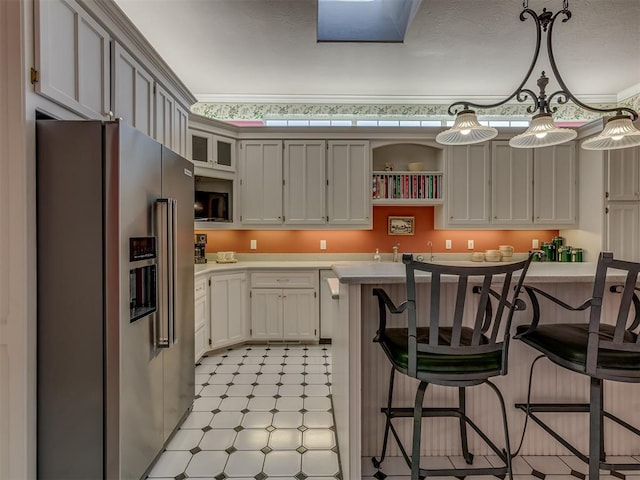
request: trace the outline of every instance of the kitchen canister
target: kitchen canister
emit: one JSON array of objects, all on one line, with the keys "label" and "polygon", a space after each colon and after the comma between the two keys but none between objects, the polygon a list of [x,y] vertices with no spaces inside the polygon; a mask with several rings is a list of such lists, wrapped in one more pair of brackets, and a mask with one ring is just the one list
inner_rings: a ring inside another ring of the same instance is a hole
[{"label": "kitchen canister", "polygon": [[545,261],[556,261],[556,246],[554,243],[550,242],[544,242],[541,248],[543,252],[544,252],[546,257]]},{"label": "kitchen canister", "polygon": [[558,261],[563,262],[571,262],[572,260],[572,250],[571,246],[561,246],[558,250]]},{"label": "kitchen canister", "polygon": [[572,251],[572,261],[575,262],[582,262],[583,260],[583,249],[581,248],[573,248]]}]

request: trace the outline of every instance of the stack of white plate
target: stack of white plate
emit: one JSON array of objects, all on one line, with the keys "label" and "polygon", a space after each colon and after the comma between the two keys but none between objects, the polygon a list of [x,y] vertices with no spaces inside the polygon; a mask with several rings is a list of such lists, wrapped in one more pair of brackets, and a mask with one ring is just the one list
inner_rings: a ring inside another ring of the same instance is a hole
[{"label": "stack of white plate", "polygon": [[484,255],[487,262],[500,262],[501,260],[502,254],[500,250],[486,250]]},{"label": "stack of white plate", "polygon": [[512,259],[514,251],[514,247],[509,245],[499,245],[499,250],[502,256],[502,261],[504,262],[508,262],[512,261]]},{"label": "stack of white plate", "polygon": [[478,262],[483,262],[485,259],[485,255],[481,252],[473,252],[471,255],[471,261]]}]

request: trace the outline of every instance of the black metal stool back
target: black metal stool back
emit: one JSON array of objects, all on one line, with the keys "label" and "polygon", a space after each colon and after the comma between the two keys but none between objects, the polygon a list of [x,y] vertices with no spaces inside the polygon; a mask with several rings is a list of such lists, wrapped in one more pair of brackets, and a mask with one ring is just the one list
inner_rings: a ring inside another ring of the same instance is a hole
[{"label": "black metal stool back", "polygon": [[[603,419],[608,418],[636,435],[640,435],[640,430],[604,410],[603,393],[603,380],[640,383],[640,301],[636,294],[640,263],[616,260],[611,252],[601,252],[595,275],[592,297],[577,307],[573,307],[537,287],[523,285],[532,303],[533,318],[531,324],[518,327],[516,337],[543,354],[533,362],[545,357],[561,367],[590,377],[590,403],[525,403],[516,405],[564,446],[589,465],[590,480],[598,480],[600,469],[615,470],[640,470],[640,464],[610,463],[606,461],[603,434]],[[584,455],[537,415],[541,413],[562,413],[581,412],[590,414],[589,456]],[[566,322],[547,324],[541,321],[540,299],[552,302],[568,311],[581,311],[589,309],[589,323]],[[610,319],[603,312],[613,312]],[[624,283],[617,285],[619,279],[624,279]]]},{"label": "black metal stool back", "polygon": [[[392,364],[387,407],[380,410],[387,416],[381,457],[371,459],[378,469],[385,457],[389,431],[393,434],[406,461],[412,470],[412,479],[435,476],[502,475],[508,473],[511,477],[511,458],[504,401],[498,389],[489,379],[494,376],[506,374],[510,326],[515,311],[525,309],[525,304],[519,297],[531,258],[518,262],[484,266],[445,265],[415,261],[411,255],[403,255],[406,271],[407,300],[397,307],[383,290],[377,288],[372,291],[378,299],[380,324],[375,341],[379,343]],[[467,425],[471,426],[476,432],[504,462],[503,467],[450,469],[422,469],[419,464],[421,433],[421,421],[423,417],[453,417],[459,419],[463,456],[468,464],[472,464],[473,456],[468,450]],[[496,393],[501,407],[506,443],[504,450],[496,446],[466,415],[465,387],[486,383]],[[422,406],[426,389],[429,383],[459,388],[459,406],[451,408],[427,408]],[[395,371],[420,380],[413,408],[393,407],[393,400]],[[411,458],[407,453],[392,422],[397,417],[413,417],[413,433]],[[407,312],[407,328],[387,328],[387,310],[392,314]],[[453,310],[442,304],[455,291],[455,303]],[[421,319],[418,303],[429,305]],[[417,285],[422,279],[431,283],[420,290]],[[477,302],[470,300],[470,292],[478,295]],[[419,292],[429,298],[418,298]],[[446,297],[445,290],[451,293]]]}]

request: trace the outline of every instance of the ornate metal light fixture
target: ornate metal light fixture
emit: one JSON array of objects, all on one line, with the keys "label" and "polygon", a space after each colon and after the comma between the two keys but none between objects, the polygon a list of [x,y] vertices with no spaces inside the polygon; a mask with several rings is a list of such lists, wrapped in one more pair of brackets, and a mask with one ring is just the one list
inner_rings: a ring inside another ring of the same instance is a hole
[{"label": "ornate metal light fixture", "polygon": [[[528,1],[524,0],[520,20],[525,22],[528,16],[533,19],[537,27],[537,35],[535,51],[531,64],[522,82],[510,96],[497,103],[485,105],[464,101],[452,103],[447,110],[450,115],[457,115],[453,128],[442,132],[435,138],[438,143],[449,145],[463,145],[481,142],[495,137],[498,133],[496,129],[479,124],[475,112],[471,107],[484,109],[498,107],[515,98],[519,102],[530,101],[534,104],[527,107],[527,112],[534,115],[528,129],[523,133],[512,138],[509,143],[514,148],[534,148],[560,144],[574,139],[578,134],[575,130],[556,127],[551,115],[558,110],[550,105],[553,100],[562,105],[570,100],[581,108],[589,111],[615,114],[607,122],[602,133],[582,143],[584,149],[606,150],[630,147],[640,145],[640,131],[633,126],[632,122],[638,119],[638,113],[632,109],[627,107],[599,108],[588,105],[578,100],[567,87],[558,70],[553,53],[552,42],[553,27],[557,18],[561,16],[564,23],[572,17],[567,0],[563,0],[563,9],[554,14],[544,8],[540,15],[528,7]],[[531,90],[523,87],[530,77],[539,56],[543,31],[547,34],[547,52],[552,71],[561,89],[547,96],[545,90],[549,80],[543,71],[537,82],[539,92],[538,96]]]}]

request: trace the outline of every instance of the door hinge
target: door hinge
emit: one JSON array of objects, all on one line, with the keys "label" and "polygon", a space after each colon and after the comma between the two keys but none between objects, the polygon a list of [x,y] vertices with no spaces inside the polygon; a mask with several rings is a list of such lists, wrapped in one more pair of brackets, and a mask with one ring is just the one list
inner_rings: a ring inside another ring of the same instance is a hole
[{"label": "door hinge", "polygon": [[243,183],[243,181],[241,178],[240,180],[240,185],[244,184]]},{"label": "door hinge", "polygon": [[250,298],[252,298],[252,291],[250,291]]},{"label": "door hinge", "polygon": [[285,179],[282,180],[282,185],[285,186],[286,182],[285,183]]},{"label": "door hinge", "polygon": [[314,291],[314,298],[317,298],[317,292]]},{"label": "door hinge", "polygon": [[329,180],[327,178],[326,182],[326,185],[329,186]]},{"label": "door hinge", "polygon": [[40,81],[39,78],[39,71],[32,67],[30,71],[30,80],[32,84],[38,83]]},{"label": "door hinge", "polygon": [[211,345],[212,345],[212,341],[210,337],[208,340],[208,344]]},{"label": "door hinge", "polygon": [[609,192],[607,192],[609,191],[605,192],[605,198],[609,198]]},{"label": "door hinge", "polygon": [[252,329],[250,329],[250,335],[252,335]]},{"label": "door hinge", "polygon": [[153,89],[153,94],[157,94],[157,87],[155,83],[154,82]]},{"label": "door hinge", "polygon": [[282,218],[283,223],[286,219],[284,215],[283,214]]},{"label": "door hinge", "polygon": [[605,214],[608,214],[609,213],[609,209],[607,206],[605,209]]},{"label": "door hinge", "polygon": [[314,329],[314,336],[318,335],[317,334],[317,329]]},{"label": "door hinge", "polygon": [[209,277],[208,282],[208,286],[211,286],[211,280]]}]

